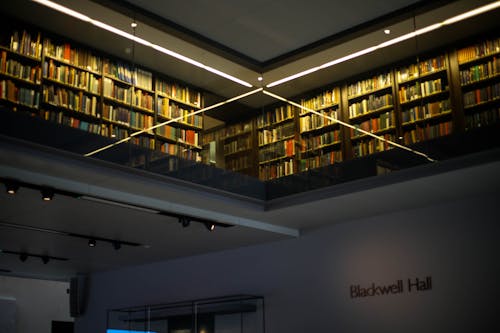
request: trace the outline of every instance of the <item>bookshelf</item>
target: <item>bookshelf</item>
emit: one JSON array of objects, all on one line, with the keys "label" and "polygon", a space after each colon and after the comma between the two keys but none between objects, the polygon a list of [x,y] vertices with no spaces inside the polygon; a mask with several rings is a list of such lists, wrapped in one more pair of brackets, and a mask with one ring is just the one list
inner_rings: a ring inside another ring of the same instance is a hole
[{"label": "bookshelf", "polygon": [[228,125],[220,130],[220,139],[223,144],[224,163],[225,169],[256,177],[257,175],[257,167],[256,165],[257,157],[255,153],[257,145],[256,144],[255,123],[254,119],[249,119],[249,120],[239,123]]},{"label": "bookshelf", "polygon": [[174,119],[181,118],[157,129],[145,132],[130,139],[131,143],[145,148],[157,150],[195,161],[200,161],[200,135],[203,124],[203,115],[188,115],[203,106],[203,97],[201,92],[173,80],[166,80],[161,76],[136,66],[132,66],[129,62],[113,58],[59,37],[38,31],[32,32],[14,25],[15,29],[9,26],[2,30],[0,48],[0,103],[4,104],[15,111],[20,110],[26,111],[45,120],[118,140],[129,137],[132,133],[146,129],[156,124]]},{"label": "bookshelf", "polygon": [[[391,70],[383,73],[352,83],[347,86],[348,111],[350,124],[365,131],[384,137],[385,139],[394,141],[396,136],[396,121],[394,108],[393,89],[393,79]],[[389,149],[390,147],[387,143],[376,139],[351,129],[350,132],[350,140],[354,157],[360,157]]]},{"label": "bookshelf", "polygon": [[[184,86],[172,81],[157,77],[155,82],[156,98],[156,111],[157,123],[163,123],[178,119],[178,122],[172,122],[156,129],[157,136],[160,146],[161,151],[187,159],[197,161],[201,161],[202,142],[200,138],[200,133],[203,127],[203,117],[200,115],[189,115],[203,107],[201,93],[187,86]],[[175,123],[177,127],[173,127]]]},{"label": "bookshelf", "polygon": [[459,69],[460,84],[462,92],[462,98],[465,117],[465,130],[469,130],[490,125],[500,121],[500,38],[490,38],[456,50]]},{"label": "bookshelf", "polygon": [[449,85],[448,82],[448,62],[446,54],[439,54],[439,55],[399,67],[396,70],[398,97],[401,114],[401,123],[403,144],[408,145],[446,135],[450,134],[452,130],[452,110]]},{"label": "bookshelf", "polygon": [[296,122],[296,116],[298,113],[298,109],[290,105],[282,105],[268,111],[265,111],[257,117],[257,129],[259,152],[258,151],[259,169],[259,179],[264,181],[274,179],[293,174],[297,172],[296,159],[297,150],[296,145],[298,137]]},{"label": "bookshelf", "polygon": [[342,161],[341,132],[341,127],[335,120],[340,118],[340,87],[335,87],[326,90],[319,94],[311,98],[301,100],[301,105],[318,112],[323,116],[301,109],[299,116],[300,144],[300,158],[298,162],[298,171],[301,172],[311,169],[325,166]]},{"label": "bookshelf", "polygon": [[39,108],[40,100],[41,64],[40,66],[42,45],[40,33],[29,32],[26,30],[16,30],[7,38],[3,38],[4,45],[0,46],[0,100],[11,107],[15,110],[19,109],[36,113]]}]

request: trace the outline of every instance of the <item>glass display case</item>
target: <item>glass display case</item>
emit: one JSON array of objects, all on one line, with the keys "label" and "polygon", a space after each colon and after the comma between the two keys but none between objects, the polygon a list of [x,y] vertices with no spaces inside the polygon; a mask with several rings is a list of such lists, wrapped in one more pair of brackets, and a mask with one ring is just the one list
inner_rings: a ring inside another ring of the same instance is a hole
[{"label": "glass display case", "polygon": [[244,332],[265,333],[264,298],[258,296],[238,295],[214,298],[154,305],[150,305],[108,310],[107,319],[107,333],[240,333]]}]

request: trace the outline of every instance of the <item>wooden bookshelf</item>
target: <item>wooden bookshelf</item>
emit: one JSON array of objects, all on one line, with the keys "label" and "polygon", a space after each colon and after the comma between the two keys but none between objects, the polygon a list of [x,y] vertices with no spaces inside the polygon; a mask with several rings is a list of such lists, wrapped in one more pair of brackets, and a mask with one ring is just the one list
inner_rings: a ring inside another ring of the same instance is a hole
[{"label": "wooden bookshelf", "polygon": [[[393,76],[391,71],[388,71],[351,83],[347,87],[348,115],[350,124],[359,129],[382,136],[386,139],[394,141],[396,137],[396,122],[393,91]],[[351,128],[349,134],[353,157],[360,157],[392,148],[385,142],[371,137],[355,130]]]},{"label": "wooden bookshelf", "polygon": [[406,64],[397,68],[396,71],[398,98],[398,102],[400,106],[400,114],[402,143],[408,145],[446,135],[450,134],[452,130],[452,108],[448,76],[449,78],[449,71],[448,58],[447,54],[442,53],[417,62]]},{"label": "wooden bookshelf", "polygon": [[15,110],[25,110],[46,120],[115,139],[127,138],[134,132],[141,131],[159,123],[171,121],[168,125],[142,133],[130,139],[132,144],[169,153],[196,161],[200,160],[200,134],[203,124],[203,116],[190,114],[203,106],[202,92],[172,80],[166,81],[157,74],[130,64],[126,61],[110,57],[104,54],[76,44],[63,38],[37,31],[10,28],[3,31],[2,44],[0,48],[0,102]]},{"label": "wooden bookshelf", "polygon": [[342,152],[341,127],[336,120],[340,119],[340,87],[330,88],[311,98],[306,98],[301,100],[301,105],[320,113],[321,115],[301,109],[299,119],[300,141],[300,158],[298,161],[298,171],[301,172],[320,167],[326,166],[343,160]]},{"label": "wooden bookshelf", "polygon": [[491,125],[500,121],[500,38],[490,38],[464,47],[457,50],[460,82],[465,119],[465,130],[469,130]]},{"label": "wooden bookshelf", "polygon": [[275,107],[271,110],[265,111],[257,117],[258,139],[259,153],[258,151],[259,171],[259,179],[264,181],[274,179],[293,174],[297,172],[297,151],[298,135],[296,119],[299,113],[299,109],[288,104]]}]

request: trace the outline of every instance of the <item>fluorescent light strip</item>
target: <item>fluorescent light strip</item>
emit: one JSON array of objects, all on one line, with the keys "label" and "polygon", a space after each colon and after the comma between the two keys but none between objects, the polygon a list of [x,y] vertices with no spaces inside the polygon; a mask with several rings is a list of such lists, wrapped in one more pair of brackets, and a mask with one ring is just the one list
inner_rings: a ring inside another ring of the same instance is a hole
[{"label": "fluorescent light strip", "polygon": [[[132,138],[136,136],[152,130],[162,126],[164,126],[174,122],[177,122],[184,119],[186,116],[181,116],[164,122],[139,131],[133,133],[128,137],[93,151],[88,153],[84,154],[84,156],[88,157],[128,141]],[[193,116],[221,106],[238,100],[243,98],[254,94],[263,90],[263,88],[259,88],[254,90],[215,104],[210,106],[193,112],[188,114],[187,116]]]},{"label": "fluorescent light strip", "polygon": [[385,139],[385,138],[364,130],[342,121],[329,116],[327,116],[317,111],[303,106],[297,103],[275,94],[265,90],[263,90],[263,93],[274,98],[285,102],[289,104],[297,107],[322,117],[340,124],[341,125],[352,129],[356,131],[372,137],[378,140],[386,142],[391,145],[413,153],[423,157],[427,159],[428,161],[433,162],[437,161],[433,159],[427,155],[423,153],[397,143],[390,140]]},{"label": "fluorescent light strip", "polygon": [[331,61],[324,64],[303,71],[284,78],[273,82],[265,86],[268,88],[273,87],[284,83],[320,70],[346,61],[375,51],[401,42],[409,39],[429,32],[440,28],[466,19],[495,9],[500,7],[500,0],[492,3],[449,18],[439,23],[436,23],[407,34],[394,38],[379,44]]},{"label": "fluorescent light strip", "polygon": [[97,20],[91,18],[83,14],[69,8],[48,0],[32,0],[32,1],[73,17],[85,22],[90,23],[95,26],[123,37],[156,50],[160,52],[203,69],[212,73],[230,80],[246,87],[253,87],[253,85],[243,80],[209,66],[203,64],[197,61],[173,51],[167,49],[163,47],[136,36]]}]

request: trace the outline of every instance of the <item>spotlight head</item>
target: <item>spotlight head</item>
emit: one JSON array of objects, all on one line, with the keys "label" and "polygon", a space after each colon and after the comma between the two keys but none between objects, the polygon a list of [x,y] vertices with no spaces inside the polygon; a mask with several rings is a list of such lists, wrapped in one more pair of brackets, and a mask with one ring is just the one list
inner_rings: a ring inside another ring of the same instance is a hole
[{"label": "spotlight head", "polygon": [[211,232],[212,231],[215,229],[215,224],[213,223],[205,223],[206,228]]},{"label": "spotlight head", "polygon": [[7,193],[12,195],[16,193],[20,187],[18,182],[13,180],[7,180],[3,183],[5,183],[6,191]]},{"label": "spotlight head", "polygon": [[120,243],[122,242],[117,241],[113,241],[113,247],[115,250],[119,250],[120,249],[122,244]]},{"label": "spotlight head", "polygon": [[54,190],[50,188],[45,187],[41,189],[42,200],[43,199],[45,201],[51,201],[53,198],[54,194]]},{"label": "spotlight head", "polygon": [[179,222],[183,227],[187,227],[189,226],[191,221],[188,217],[182,216],[180,217],[179,218]]},{"label": "spotlight head", "polygon": [[42,259],[43,264],[47,264],[49,262],[50,258],[48,256],[44,256],[40,259]]},{"label": "spotlight head", "polygon": [[21,253],[19,257],[21,261],[21,262],[25,262],[27,260],[28,256],[26,253]]},{"label": "spotlight head", "polygon": [[96,240],[94,239],[89,239],[88,242],[88,246],[91,247],[95,247],[96,245]]}]

